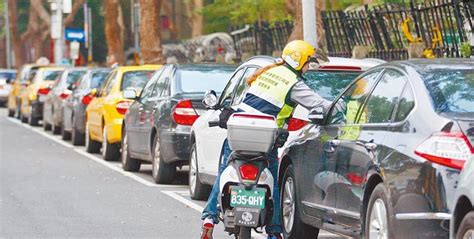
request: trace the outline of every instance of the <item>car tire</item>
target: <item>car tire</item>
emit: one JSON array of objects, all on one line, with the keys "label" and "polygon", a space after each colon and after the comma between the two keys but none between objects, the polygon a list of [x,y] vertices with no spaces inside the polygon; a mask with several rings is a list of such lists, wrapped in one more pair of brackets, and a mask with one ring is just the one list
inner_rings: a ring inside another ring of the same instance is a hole
[{"label": "car tire", "polygon": [[39,119],[38,117],[34,117],[33,114],[34,109],[33,106],[30,106],[30,113],[28,119],[28,123],[32,126],[38,126],[39,124]]},{"label": "car tire", "polygon": [[120,156],[120,149],[117,144],[112,144],[108,143],[107,136],[107,129],[105,125],[103,128],[102,151],[102,156],[104,160],[109,161],[117,161],[117,160]]},{"label": "car tire", "polygon": [[465,216],[461,222],[456,237],[456,239],[471,238],[473,238],[474,236],[474,211],[472,211],[465,215]]},{"label": "car tire", "polygon": [[61,132],[61,127],[58,126],[54,124],[54,121],[52,124],[52,133],[55,135],[60,135],[62,131]]},{"label": "car tire", "polygon": [[126,171],[133,172],[137,172],[140,170],[141,162],[140,160],[135,159],[131,157],[129,153],[128,142],[128,135],[125,128],[123,130],[123,134],[121,142],[122,147],[121,145],[122,150],[121,155],[122,168]]},{"label": "car tire", "polygon": [[367,206],[366,214],[364,218],[364,226],[363,237],[367,239],[378,238],[393,238],[393,232],[391,226],[390,216],[390,211],[388,207],[388,194],[386,189],[383,184],[384,183],[379,183],[373,190],[369,200]]},{"label": "car tire", "polygon": [[190,154],[189,165],[189,181],[188,183],[189,187],[190,197],[195,200],[205,200],[207,199],[209,195],[211,190],[211,186],[201,183],[199,176],[198,164],[196,148],[196,143],[194,143],[191,148]]},{"label": "car tire", "polygon": [[71,132],[66,131],[64,128],[64,127],[65,126],[61,127],[61,135],[63,140],[67,140],[66,141],[71,139]]},{"label": "car tire", "polygon": [[161,158],[161,147],[159,137],[159,133],[156,133],[154,140],[152,154],[152,176],[154,180],[157,184],[170,184],[173,180],[176,173],[176,166],[172,163],[169,164],[164,162]]},{"label": "car tire", "polygon": [[310,239],[317,238],[319,234],[319,229],[306,224],[300,220],[299,207],[296,192],[296,186],[295,175],[294,170],[292,165],[290,164],[285,171],[280,189],[281,197],[282,221],[282,226],[284,238],[291,239]]},{"label": "car tire", "polygon": [[85,135],[79,132],[76,127],[73,126],[72,128],[71,135],[71,141],[74,146],[79,146],[84,145],[85,141]]},{"label": "car tire", "polygon": [[8,117],[14,117],[15,115],[15,110],[8,109]]},{"label": "car tire", "polygon": [[86,151],[89,153],[100,153],[101,143],[92,139],[91,138],[90,133],[89,124],[87,121],[85,131],[85,143]]},{"label": "car tire", "polygon": [[50,126],[52,125],[48,124],[44,119],[43,122],[43,130],[46,131],[50,131],[52,127]]}]

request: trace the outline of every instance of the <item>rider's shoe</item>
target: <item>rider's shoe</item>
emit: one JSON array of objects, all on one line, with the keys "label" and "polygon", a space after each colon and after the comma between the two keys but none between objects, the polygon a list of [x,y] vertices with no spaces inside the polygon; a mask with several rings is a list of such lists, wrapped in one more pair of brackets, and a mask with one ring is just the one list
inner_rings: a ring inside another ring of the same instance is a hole
[{"label": "rider's shoe", "polygon": [[269,234],[267,238],[268,239],[282,239],[283,238],[280,233],[275,233],[277,234]]},{"label": "rider's shoe", "polygon": [[214,227],[214,223],[212,219],[208,218],[207,218],[203,220],[202,230],[200,239],[211,239],[213,238],[212,235]]}]

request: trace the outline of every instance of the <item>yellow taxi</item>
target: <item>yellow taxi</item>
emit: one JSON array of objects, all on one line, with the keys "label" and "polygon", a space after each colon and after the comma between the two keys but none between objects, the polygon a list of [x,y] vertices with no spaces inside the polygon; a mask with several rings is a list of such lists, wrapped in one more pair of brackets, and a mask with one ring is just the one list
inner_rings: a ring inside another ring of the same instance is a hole
[{"label": "yellow taxi", "polygon": [[31,81],[27,83],[26,89],[21,92],[20,99],[20,109],[21,121],[25,123],[27,122],[32,126],[38,125],[39,120],[41,120],[43,115],[43,105],[45,97],[46,97],[55,81],[61,74],[64,71],[65,67],[60,67],[49,66],[45,67],[40,67]]},{"label": "yellow taxi", "polygon": [[124,89],[130,89],[141,90],[155,72],[161,68],[161,65],[145,65],[141,66],[123,66],[113,69],[109,74],[105,84],[99,89],[92,89],[91,94],[95,97],[89,104],[86,110],[86,117],[85,142],[87,152],[94,153],[98,153],[102,146],[102,155],[105,160],[117,160],[120,155],[120,145],[122,130],[122,124],[125,114],[129,107],[133,102],[133,100],[125,99],[122,93]]},{"label": "yellow taxi", "polygon": [[8,116],[12,117],[15,116],[20,118],[20,97],[22,93],[27,87],[35,75],[40,65],[32,64],[27,64],[22,67],[18,73],[16,78],[12,85],[12,88],[8,96],[7,104],[8,112]]}]

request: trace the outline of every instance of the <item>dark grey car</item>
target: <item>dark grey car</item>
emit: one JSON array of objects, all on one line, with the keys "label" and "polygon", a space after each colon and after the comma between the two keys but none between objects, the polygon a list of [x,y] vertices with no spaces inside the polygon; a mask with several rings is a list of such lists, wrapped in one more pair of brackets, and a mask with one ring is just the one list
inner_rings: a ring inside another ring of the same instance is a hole
[{"label": "dark grey car", "polygon": [[195,64],[185,65],[170,64],[162,67],[145,86],[140,96],[130,107],[124,119],[122,145],[122,166],[127,171],[138,171],[142,161],[152,162],[152,176],[157,183],[171,183],[175,175],[176,167],[189,163],[190,139],[191,126],[205,108],[202,102],[206,90],[210,88],[223,89],[233,71],[237,67],[228,65],[204,64],[199,65]]},{"label": "dark grey car", "polygon": [[86,72],[88,68],[68,68],[59,76],[45,100],[43,108],[43,126],[46,131],[52,128],[53,134],[62,134],[62,138],[66,140],[70,138],[70,134],[62,129],[63,117],[63,110],[64,104],[67,98],[71,95],[72,91],[70,90],[79,80]]},{"label": "dark grey car", "polygon": [[298,137],[290,143],[281,160],[280,175],[284,232],[287,238],[316,238],[320,229],[354,237],[373,238],[447,238],[451,214],[450,207],[454,202],[454,194],[460,171],[465,161],[473,158],[474,138],[471,131],[474,124],[474,61],[467,59],[439,59],[435,60],[416,60],[389,63],[372,69],[357,78],[336,100],[346,105],[346,109],[340,113],[333,106],[319,123],[320,127],[313,124],[306,126]]},{"label": "dark grey car", "polygon": [[85,142],[85,118],[87,105],[89,104],[93,97],[90,93],[94,89],[96,90],[102,86],[111,69],[107,68],[96,68],[92,69],[89,69],[82,77],[78,83],[78,86],[74,88],[70,97],[68,97],[64,103],[63,124],[63,131],[71,135],[71,140],[73,145],[83,145]]}]

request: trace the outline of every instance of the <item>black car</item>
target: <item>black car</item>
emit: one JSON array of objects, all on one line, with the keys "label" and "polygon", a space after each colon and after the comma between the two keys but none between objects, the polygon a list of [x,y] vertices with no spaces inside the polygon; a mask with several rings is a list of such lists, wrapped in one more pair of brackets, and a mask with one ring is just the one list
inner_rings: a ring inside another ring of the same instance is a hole
[{"label": "black car", "polygon": [[90,91],[96,90],[102,86],[111,70],[108,68],[95,68],[87,70],[78,83],[78,86],[74,88],[70,97],[68,97],[64,103],[63,114],[63,131],[71,135],[71,140],[73,145],[83,145],[85,142],[85,129],[86,109],[93,97]]},{"label": "black car", "polygon": [[67,68],[57,79],[48,95],[46,97],[43,108],[43,126],[46,131],[52,128],[53,134],[61,134],[63,139],[68,140],[70,137],[70,132],[64,131],[62,126],[63,122],[63,108],[66,101],[70,96],[72,92],[71,89],[77,84],[79,80],[86,72],[88,68]]},{"label": "black car", "polygon": [[[315,238],[321,229],[353,237],[372,238],[447,238],[451,213],[448,206],[453,204],[453,198],[460,171],[465,161],[473,157],[474,138],[466,132],[474,123],[474,61],[467,59],[439,59],[435,60],[415,60],[389,63],[373,68],[356,79],[335,101],[339,107],[334,106],[319,120],[305,127],[299,136],[291,142],[281,158],[280,173],[284,233],[287,238]],[[342,105],[346,105],[345,110],[336,111]]]},{"label": "black car", "polygon": [[187,65],[169,64],[160,69],[146,85],[140,95],[130,107],[125,117],[122,142],[122,165],[125,171],[138,171],[142,161],[152,162],[152,176],[157,183],[172,183],[177,167],[188,163],[189,158],[191,126],[205,108],[201,101],[206,91],[210,88],[223,89],[235,67],[230,65],[202,64],[191,64]]}]

